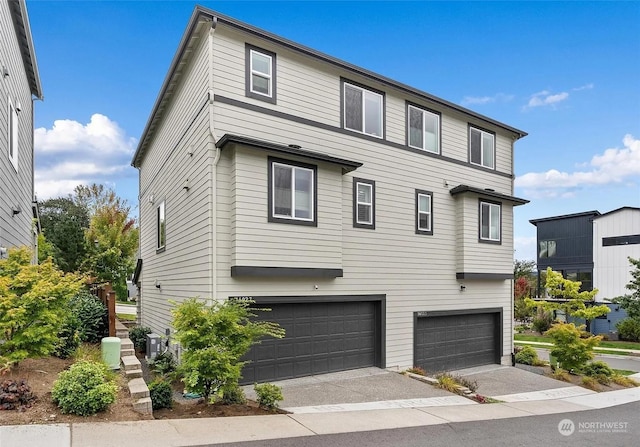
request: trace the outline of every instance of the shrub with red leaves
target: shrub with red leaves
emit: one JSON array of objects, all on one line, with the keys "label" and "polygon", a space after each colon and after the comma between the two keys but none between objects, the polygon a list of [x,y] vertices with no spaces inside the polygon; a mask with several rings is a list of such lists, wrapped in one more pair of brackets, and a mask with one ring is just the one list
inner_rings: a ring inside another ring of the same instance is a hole
[{"label": "shrub with red leaves", "polygon": [[36,399],[29,386],[24,379],[19,381],[11,380],[4,380],[0,387],[0,410],[13,410],[17,409],[22,410],[29,408]]}]

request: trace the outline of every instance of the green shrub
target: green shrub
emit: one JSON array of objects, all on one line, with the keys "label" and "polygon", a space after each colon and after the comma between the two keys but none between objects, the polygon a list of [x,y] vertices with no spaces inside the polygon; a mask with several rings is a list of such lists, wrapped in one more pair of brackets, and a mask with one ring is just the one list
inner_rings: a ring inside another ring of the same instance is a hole
[{"label": "green shrub", "polygon": [[171,352],[167,351],[157,355],[153,360],[149,362],[149,366],[154,373],[161,376],[166,376],[170,375],[175,372],[177,366],[175,361]]},{"label": "green shrub", "polygon": [[592,336],[585,339],[581,338],[581,328],[577,327],[572,323],[560,323],[555,325],[545,333],[553,339],[554,346],[550,353],[559,361],[559,367],[568,371],[581,371],[588,361],[592,360],[593,356],[593,348],[598,345],[601,338],[597,336]]},{"label": "green shrub", "polygon": [[246,398],[244,392],[242,388],[236,384],[231,384],[222,388],[222,402],[226,404],[246,404]]},{"label": "green shrub", "polygon": [[86,290],[82,290],[71,299],[69,303],[70,312],[79,320],[79,331],[81,341],[91,343],[99,343],[103,337],[108,336],[108,311],[105,305],[96,297]]},{"label": "green shrub", "polygon": [[71,357],[77,350],[81,343],[80,329],[81,324],[76,315],[72,313],[68,313],[66,316],[58,333],[58,341],[54,348],[53,355],[59,358],[64,359]]},{"label": "green shrub", "polygon": [[171,408],[173,404],[173,391],[171,385],[166,381],[162,379],[156,379],[149,384],[150,397],[152,401],[152,406],[153,410],[156,410],[164,408]]},{"label": "green shrub", "polygon": [[636,387],[640,386],[640,382],[637,381],[629,377],[615,374],[612,378],[612,381],[617,384],[626,387]]},{"label": "green shrub", "polygon": [[534,330],[541,334],[545,332],[550,329],[553,323],[553,318],[551,313],[539,307],[536,316],[532,321],[532,325]]},{"label": "green shrub", "polygon": [[278,402],[284,399],[283,397],[281,388],[273,384],[267,383],[262,384],[255,384],[254,389],[257,395],[257,401],[260,407],[263,407],[272,410],[278,407]]},{"label": "green shrub", "polygon": [[106,365],[101,363],[81,361],[72,365],[69,369],[60,373],[52,388],[52,400],[58,405],[62,412],[86,416],[103,411],[116,400],[118,389]]},{"label": "green shrub", "polygon": [[148,327],[135,326],[129,330],[129,337],[133,344],[136,351],[141,352],[146,352],[146,342],[147,338],[146,335],[152,333],[152,329]]},{"label": "green shrub", "polygon": [[524,345],[515,355],[515,359],[516,363],[528,365],[536,365],[540,363],[537,352],[532,346]]},{"label": "green shrub", "polygon": [[633,341],[637,342],[640,341],[640,318],[627,318],[618,322],[616,325],[620,339],[629,341]]},{"label": "green shrub", "polygon": [[605,362],[599,361],[594,361],[587,364],[583,369],[583,374],[587,376],[596,379],[600,383],[606,385],[610,383],[613,376],[615,372]]},{"label": "green shrub", "polygon": [[600,387],[598,386],[599,382],[596,378],[589,376],[583,376],[581,380],[582,382],[582,386],[583,386],[594,391],[599,391]]}]

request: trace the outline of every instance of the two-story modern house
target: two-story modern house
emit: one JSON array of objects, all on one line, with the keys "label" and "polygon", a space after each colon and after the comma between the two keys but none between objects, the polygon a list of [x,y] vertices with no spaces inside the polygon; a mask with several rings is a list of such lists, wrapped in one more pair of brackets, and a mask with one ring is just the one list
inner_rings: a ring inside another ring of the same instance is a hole
[{"label": "two-story modern house", "polygon": [[[538,255],[537,260],[539,282],[542,273],[549,267],[562,273],[565,278],[582,282],[581,290],[599,289],[594,302],[607,304],[612,309],[610,313],[593,321],[589,328],[595,334],[615,332],[615,323],[626,317],[626,312],[617,305],[608,303],[607,300],[629,293],[625,286],[632,280],[628,258],[640,259],[640,208],[625,206],[603,214],[596,210],[572,214],[530,220],[537,228]],[[538,290],[542,290],[543,284],[538,283]]]},{"label": "two-story modern house", "polygon": [[42,99],[42,92],[26,7],[25,0],[0,0],[0,7],[0,247],[0,256],[5,256],[7,248],[15,246],[26,246],[34,248],[37,240],[34,236],[34,196],[33,99]]},{"label": "two-story modern house", "polygon": [[251,363],[244,369],[244,382],[281,379],[369,366],[405,368],[417,365],[434,372],[492,363],[511,363],[512,345],[513,207],[528,202],[513,196],[513,144],[526,133],[449,102],[218,13],[198,7],[194,10],[131,163],[140,170],[141,296],[142,323],[161,335],[171,331],[170,302],[196,296],[209,299],[249,298],[273,310],[263,317],[281,324],[287,332],[283,340],[266,340],[251,351]]}]

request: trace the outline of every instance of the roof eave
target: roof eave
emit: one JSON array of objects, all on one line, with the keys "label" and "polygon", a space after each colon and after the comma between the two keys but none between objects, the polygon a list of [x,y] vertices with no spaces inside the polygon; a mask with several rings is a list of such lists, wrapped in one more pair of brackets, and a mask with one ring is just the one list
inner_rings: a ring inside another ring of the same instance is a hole
[{"label": "roof eave", "polygon": [[10,1],[9,5],[15,26],[17,27],[16,32],[25,69],[29,81],[29,85],[32,95],[41,100],[43,99],[43,95],[34,47],[25,0],[19,0],[17,1]]},{"label": "roof eave", "polygon": [[459,194],[470,193],[502,201],[506,201],[511,203],[515,206],[523,205],[530,202],[529,200],[516,197],[505,194],[499,193],[491,189],[484,189],[476,187],[461,184],[453,188],[449,191],[452,196],[458,195]]}]

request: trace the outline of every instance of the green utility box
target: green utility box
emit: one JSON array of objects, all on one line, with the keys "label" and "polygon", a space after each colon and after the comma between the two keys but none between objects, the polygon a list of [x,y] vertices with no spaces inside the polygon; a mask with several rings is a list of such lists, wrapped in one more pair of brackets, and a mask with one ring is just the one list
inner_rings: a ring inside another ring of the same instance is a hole
[{"label": "green utility box", "polygon": [[114,369],[120,369],[120,361],[121,339],[117,337],[106,337],[101,340],[101,344],[102,360],[107,364],[109,368]]}]

